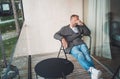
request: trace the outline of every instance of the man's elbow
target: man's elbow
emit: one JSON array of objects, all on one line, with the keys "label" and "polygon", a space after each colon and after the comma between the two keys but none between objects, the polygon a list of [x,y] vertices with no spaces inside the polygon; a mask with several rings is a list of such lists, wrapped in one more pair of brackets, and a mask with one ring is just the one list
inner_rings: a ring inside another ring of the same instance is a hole
[{"label": "man's elbow", "polygon": [[91,34],[91,32],[89,31],[83,34],[86,36],[90,36]]},{"label": "man's elbow", "polygon": [[91,35],[91,31],[89,31],[88,35],[90,36]]},{"label": "man's elbow", "polygon": [[60,35],[56,33],[55,35],[54,33],[54,38],[57,40],[61,40],[62,39],[62,35],[61,37]]},{"label": "man's elbow", "polygon": [[53,39],[57,39],[57,37],[56,32],[53,37],[55,38]]}]

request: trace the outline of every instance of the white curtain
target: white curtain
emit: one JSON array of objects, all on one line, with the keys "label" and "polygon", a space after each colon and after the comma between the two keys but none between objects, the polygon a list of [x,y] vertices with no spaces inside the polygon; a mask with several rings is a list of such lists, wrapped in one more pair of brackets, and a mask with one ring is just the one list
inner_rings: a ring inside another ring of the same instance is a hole
[{"label": "white curtain", "polygon": [[89,8],[88,15],[88,21],[87,25],[88,25],[92,33],[92,50],[91,48],[92,54],[96,54],[95,55],[111,59],[110,43],[109,40],[109,24],[107,15],[110,11],[110,0],[89,0],[88,10]]}]

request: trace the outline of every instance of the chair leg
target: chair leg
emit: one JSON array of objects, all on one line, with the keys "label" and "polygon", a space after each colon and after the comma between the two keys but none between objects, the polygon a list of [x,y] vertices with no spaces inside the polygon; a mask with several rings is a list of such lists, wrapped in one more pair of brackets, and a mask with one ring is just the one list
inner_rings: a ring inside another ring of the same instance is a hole
[{"label": "chair leg", "polygon": [[57,58],[59,58],[59,56],[62,50],[63,50],[63,52],[65,56],[66,60],[67,59],[67,55],[66,55],[64,47],[61,45],[60,50],[59,50]]},{"label": "chair leg", "polygon": [[38,79],[37,73],[36,75],[36,79]]},{"label": "chair leg", "polygon": [[65,51],[64,47],[63,50],[66,60],[67,60],[67,56],[65,52]]},{"label": "chair leg", "polygon": [[58,57],[59,59],[59,57],[61,50],[61,48],[58,53],[57,59]]},{"label": "chair leg", "polygon": [[58,53],[57,59],[58,57],[59,59],[60,52],[61,54],[62,47],[61,45],[59,52]]},{"label": "chair leg", "polygon": [[63,79],[66,79],[66,77],[65,75]]},{"label": "chair leg", "polygon": [[64,73],[62,73],[63,77],[63,79],[66,79],[66,75],[65,77]]}]

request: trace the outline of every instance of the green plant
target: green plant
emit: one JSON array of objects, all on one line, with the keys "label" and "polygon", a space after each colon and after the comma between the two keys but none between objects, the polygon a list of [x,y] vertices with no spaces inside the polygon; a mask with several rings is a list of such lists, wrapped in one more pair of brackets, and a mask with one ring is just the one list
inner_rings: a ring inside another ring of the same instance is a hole
[{"label": "green plant", "polygon": [[0,24],[0,28],[2,34],[3,33],[10,31],[15,30],[15,23],[14,22],[10,22],[8,23]]},{"label": "green plant", "polygon": [[[4,33],[15,30],[16,29],[15,26],[15,22],[14,21],[12,22],[1,24],[0,25],[0,29],[1,33]],[[22,26],[23,24],[23,21],[21,20],[18,21],[21,29]]]},{"label": "green plant", "polygon": [[[15,45],[17,41],[17,37],[12,38],[7,40],[4,40],[3,43],[5,51],[5,52],[7,59],[9,58],[12,52],[12,50],[13,50]],[[0,61],[2,58],[1,47],[0,50]]]},{"label": "green plant", "polygon": [[13,15],[9,15],[11,16],[4,16],[0,17],[2,22],[3,21],[14,19]]}]

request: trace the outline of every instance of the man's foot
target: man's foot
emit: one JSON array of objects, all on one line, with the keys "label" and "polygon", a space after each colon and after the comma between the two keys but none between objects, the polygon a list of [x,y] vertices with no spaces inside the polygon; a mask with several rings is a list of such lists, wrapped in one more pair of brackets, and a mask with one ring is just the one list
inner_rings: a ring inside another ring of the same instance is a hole
[{"label": "man's foot", "polygon": [[101,71],[94,68],[95,67],[89,67],[91,68],[87,71],[91,72],[91,79],[100,79],[100,78],[102,74],[102,72]]}]

